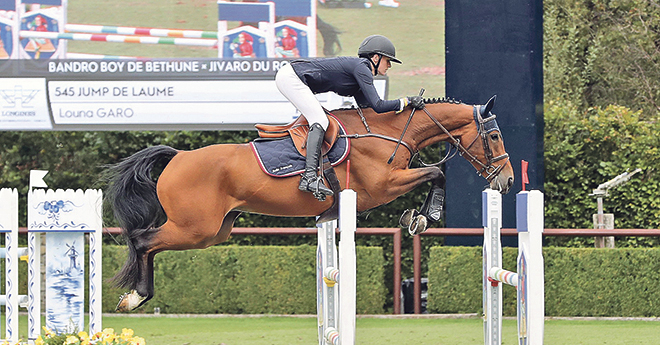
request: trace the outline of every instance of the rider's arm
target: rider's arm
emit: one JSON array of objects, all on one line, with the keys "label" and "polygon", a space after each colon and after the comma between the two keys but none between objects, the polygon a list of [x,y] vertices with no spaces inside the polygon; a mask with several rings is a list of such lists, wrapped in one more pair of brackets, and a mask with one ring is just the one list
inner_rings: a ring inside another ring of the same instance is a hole
[{"label": "rider's arm", "polygon": [[400,111],[406,106],[402,100],[385,100],[381,99],[377,92],[373,83],[373,77],[369,69],[366,65],[361,64],[355,69],[354,76],[361,90],[354,96],[358,105],[365,105],[371,107],[378,113],[393,111]]}]

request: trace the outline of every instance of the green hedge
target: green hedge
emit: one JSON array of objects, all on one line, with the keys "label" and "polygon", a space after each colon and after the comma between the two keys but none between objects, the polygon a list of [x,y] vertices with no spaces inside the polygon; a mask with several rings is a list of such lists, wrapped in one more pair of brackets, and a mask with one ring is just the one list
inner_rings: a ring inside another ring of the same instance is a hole
[{"label": "green hedge", "polygon": [[[588,248],[564,248],[551,247],[544,248],[545,272],[545,316],[605,316],[628,317],[656,317],[660,315],[660,248],[613,249],[608,250]],[[429,264],[428,309],[431,313],[482,313],[482,247],[433,247],[430,254],[431,260]],[[508,286],[504,287],[504,298],[503,309],[504,315],[515,316],[516,290]],[[517,248],[503,248],[503,267],[515,270]]]},{"label": "green hedge", "polygon": [[[155,261],[155,297],[138,311],[152,313],[154,307],[160,307],[162,313],[189,313],[210,314],[219,313],[242,314],[316,314],[316,278],[315,267],[316,247],[308,245],[296,246],[217,246],[206,249],[177,252],[165,252],[157,255]],[[384,284],[384,261],[382,248],[360,247],[356,248],[357,260],[357,314],[383,314],[387,290]],[[103,246],[103,275],[106,279],[111,277],[123,263],[126,255],[124,246]],[[113,312],[119,296],[125,291],[103,284],[103,312]]]}]

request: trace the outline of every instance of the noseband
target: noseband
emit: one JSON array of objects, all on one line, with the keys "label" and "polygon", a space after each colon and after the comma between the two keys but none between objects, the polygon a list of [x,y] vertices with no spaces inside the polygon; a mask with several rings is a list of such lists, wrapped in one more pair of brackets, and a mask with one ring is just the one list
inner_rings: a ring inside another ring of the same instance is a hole
[{"label": "noseband", "polygon": [[[471,164],[480,166],[480,168],[476,168],[479,175],[488,174],[484,177],[489,183],[499,174],[507,163],[495,167],[494,163],[504,159],[509,160],[509,156],[507,152],[494,158],[488,139],[489,132],[500,131],[496,121],[496,116],[492,115],[484,119],[481,114],[486,106],[473,106],[473,114],[477,129],[477,135],[467,147],[462,145],[461,141],[452,135],[438,120],[434,118],[426,108],[423,109],[430,119],[447,135],[450,140],[449,142],[455,150],[453,153],[449,150],[446,155],[440,162],[433,164],[427,164],[421,163],[425,166],[437,166],[449,160],[458,152],[458,154],[465,157]],[[486,161],[484,165],[470,150],[478,139],[482,138],[482,144]]]}]

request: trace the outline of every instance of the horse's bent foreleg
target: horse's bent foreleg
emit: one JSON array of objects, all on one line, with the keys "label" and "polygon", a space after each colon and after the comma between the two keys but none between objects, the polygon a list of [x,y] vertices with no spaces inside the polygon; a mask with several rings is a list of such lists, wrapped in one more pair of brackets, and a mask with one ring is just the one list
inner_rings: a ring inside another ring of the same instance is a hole
[{"label": "horse's bent foreleg", "polygon": [[429,221],[436,222],[443,218],[445,194],[445,179],[444,174],[442,174],[432,181],[432,185],[420,210],[421,215],[425,216]]},{"label": "horse's bent foreleg", "polygon": [[432,180],[434,181],[438,179],[442,176],[444,176],[439,167],[425,167],[424,168],[408,169],[394,171],[391,176],[390,182],[388,186],[389,191],[398,195],[402,195],[412,190],[423,183]]},{"label": "horse's bent foreleg", "polygon": [[413,209],[408,209],[404,211],[399,221],[399,225],[404,228],[408,228],[409,234],[416,235],[426,230],[428,224],[428,220],[437,221],[441,219],[443,214],[445,179],[444,175],[440,169],[436,167],[423,168],[403,170],[408,173],[402,181],[408,182],[403,187],[410,187],[414,188],[423,183],[430,180],[432,184],[431,188],[420,211]]}]

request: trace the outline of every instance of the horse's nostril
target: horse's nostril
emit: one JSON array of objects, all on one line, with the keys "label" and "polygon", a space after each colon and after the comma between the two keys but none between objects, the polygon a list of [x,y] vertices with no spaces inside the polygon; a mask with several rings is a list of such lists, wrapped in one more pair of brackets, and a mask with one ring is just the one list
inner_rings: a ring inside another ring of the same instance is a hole
[{"label": "horse's nostril", "polygon": [[509,177],[508,182],[507,180],[507,184],[509,188],[513,186],[513,177]]}]

